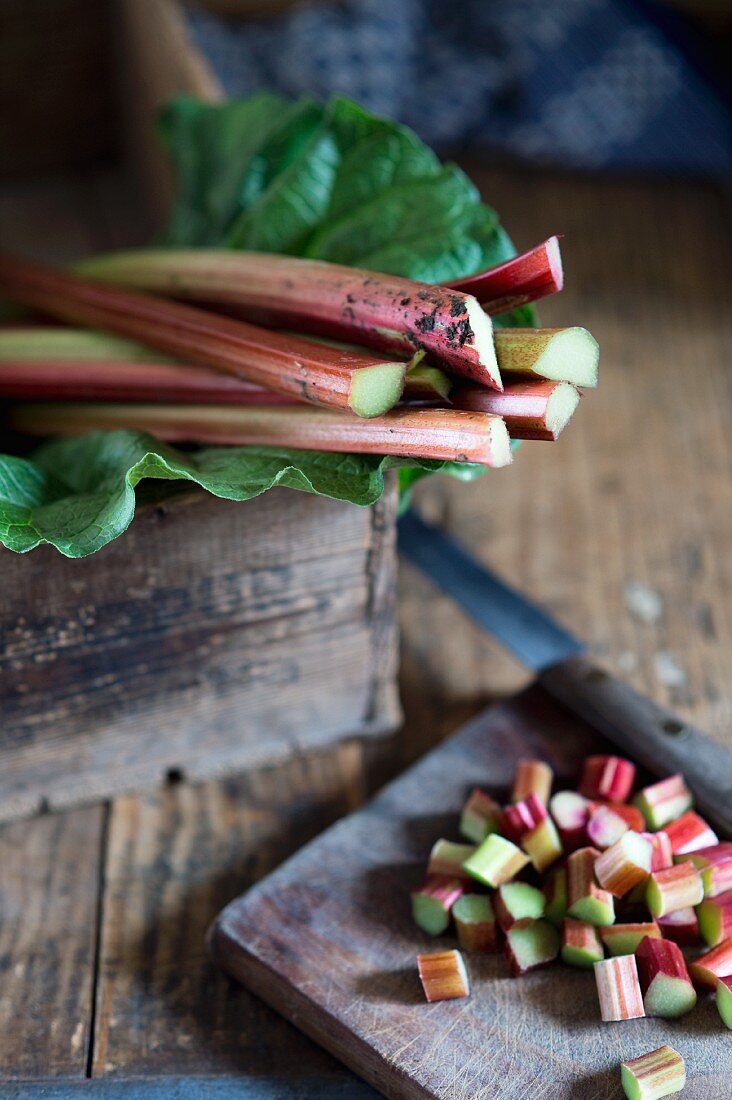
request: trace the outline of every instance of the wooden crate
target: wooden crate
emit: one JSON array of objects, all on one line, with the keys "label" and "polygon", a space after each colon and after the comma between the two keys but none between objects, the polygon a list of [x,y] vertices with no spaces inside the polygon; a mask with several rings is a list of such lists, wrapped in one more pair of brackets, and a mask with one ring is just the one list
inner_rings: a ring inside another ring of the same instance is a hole
[{"label": "wooden crate", "polygon": [[171,777],[197,778],[225,774],[354,735],[382,734],[394,729],[400,715],[395,683],[396,635],[394,620],[396,489],[391,485],[379,504],[367,509],[278,488],[248,503],[224,502],[198,492],[141,507],[128,532],[89,559],[69,560],[47,547],[22,556],[1,550],[2,608],[0,615],[0,820],[104,797],[125,790],[152,788]]}]

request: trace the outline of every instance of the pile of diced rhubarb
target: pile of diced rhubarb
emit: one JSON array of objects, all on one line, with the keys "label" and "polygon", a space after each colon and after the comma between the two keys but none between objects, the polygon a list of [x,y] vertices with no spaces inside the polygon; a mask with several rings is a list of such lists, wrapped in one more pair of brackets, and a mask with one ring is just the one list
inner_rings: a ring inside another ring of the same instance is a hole
[{"label": "pile of diced rhubarb", "polygon": [[261,445],[503,466],[512,461],[511,439],[556,441],[577,407],[581,389],[596,386],[599,354],[596,340],[583,328],[506,327],[529,302],[562,289],[564,275],[556,236],[517,258],[444,286],[298,257],[222,250],[151,249],[91,258],[70,272],[0,255],[0,295],[32,311],[30,324],[0,331],[0,397],[16,401],[6,415],[11,428],[31,436],[78,435],[93,430],[127,428],[147,431],[170,442]]},{"label": "pile of diced rhubarb", "polygon": [[[577,790],[551,792],[553,773],[544,761],[520,760],[509,803],[503,807],[485,790],[473,790],[462,810],[458,828],[465,842],[438,839],[431,852],[423,885],[412,894],[412,912],[417,925],[431,936],[446,932],[453,923],[460,950],[473,954],[503,950],[515,977],[561,959],[566,965],[594,970],[601,1021],[621,1021],[645,1016],[678,1017],[694,1009],[699,994],[714,992],[722,1021],[732,1029],[732,842],[721,842],[709,824],[692,809],[693,797],[681,774],[673,775],[632,794],[637,770],[631,761],[608,754],[586,758]],[[418,956],[419,973],[427,1001],[469,996],[468,972],[460,951],[450,950]],[[668,1092],[648,1091],[667,1079],[679,1091],[684,1061],[668,1047],[644,1056],[652,1061],[639,1068],[642,1089],[627,1095],[662,1096]],[[632,1067],[623,1071],[625,1081],[635,1080]]]}]

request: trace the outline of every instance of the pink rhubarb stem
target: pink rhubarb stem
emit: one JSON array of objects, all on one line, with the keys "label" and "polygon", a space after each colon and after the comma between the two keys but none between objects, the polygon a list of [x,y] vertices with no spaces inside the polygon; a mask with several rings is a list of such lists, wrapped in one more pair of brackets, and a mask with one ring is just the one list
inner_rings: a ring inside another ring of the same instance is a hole
[{"label": "pink rhubarb stem", "polygon": [[501,393],[481,387],[466,387],[452,390],[451,403],[455,408],[473,411],[490,412],[503,417],[512,438],[555,441],[565,427],[575,410],[579,401],[579,392],[570,383],[546,381],[508,383]]},{"label": "pink rhubarb stem", "polygon": [[407,364],[383,362],[366,355],[347,352],[263,329],[181,304],[130,291],[126,291],[42,265],[0,255],[0,293],[15,302],[36,308],[68,322],[108,329],[168,353],[318,405],[351,410],[363,416],[379,415],[398,401],[404,385]]},{"label": "pink rhubarb stem", "polygon": [[150,250],[112,254],[85,261],[78,269],[95,278],[171,297],[199,302],[256,323],[302,331],[409,357],[419,350],[426,352],[441,366],[481,384],[501,390],[502,385],[494,347],[491,321],[474,297],[452,289],[321,261],[262,253],[209,250]]},{"label": "pink rhubarb stem", "polygon": [[509,311],[561,290],[563,286],[563,271],[558,237],[552,236],[540,245],[499,265],[470,276],[452,281],[447,285],[456,290],[474,295],[487,311],[494,315]]},{"label": "pink rhubarb stem", "polygon": [[511,462],[510,440],[501,418],[442,409],[396,409],[376,419],[370,420],[307,408],[155,405],[69,404],[28,404],[13,407],[7,420],[15,430],[35,436],[79,435],[101,430],[131,429],[148,432],[166,441],[244,446],[261,445],[347,453],[381,454],[476,463],[487,466],[503,466]]}]

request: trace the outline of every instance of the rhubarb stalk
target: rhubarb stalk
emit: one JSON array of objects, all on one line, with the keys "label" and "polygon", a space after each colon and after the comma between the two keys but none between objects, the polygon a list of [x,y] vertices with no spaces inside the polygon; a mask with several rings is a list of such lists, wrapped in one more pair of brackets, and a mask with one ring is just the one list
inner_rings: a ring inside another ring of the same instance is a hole
[{"label": "rhubarb stalk", "polygon": [[77,267],[86,275],[123,286],[219,307],[255,323],[309,332],[409,357],[416,351],[426,351],[439,365],[479,383],[501,390],[502,385],[496,360],[491,321],[474,297],[452,289],[316,260],[252,252],[173,249],[169,250],[142,250],[92,258]]},{"label": "rhubarb stalk", "polygon": [[601,887],[617,897],[622,897],[640,883],[646,880],[650,872],[651,864],[651,846],[643,837],[633,831],[627,831],[609,848],[596,858],[594,868],[596,878]]},{"label": "rhubarb stalk", "polygon": [[540,379],[532,382],[516,382],[505,385],[503,393],[476,386],[456,388],[451,392],[451,403],[455,408],[472,411],[490,412],[504,417],[511,438],[555,441],[569,422],[579,402],[579,393],[575,387],[565,382],[557,382]]},{"label": "rhubarb stalk", "polygon": [[671,940],[681,946],[690,946],[699,942],[699,932],[698,919],[694,908],[686,907],[673,911],[658,919],[658,924],[664,938]]},{"label": "rhubarb stalk", "polygon": [[517,803],[533,795],[545,808],[549,800],[553,778],[552,768],[544,761],[531,759],[521,759],[517,761],[510,801]]},{"label": "rhubarb stalk", "polygon": [[693,797],[681,774],[675,774],[643,789],[634,799],[634,803],[642,812],[650,829],[659,830],[682,815],[692,805]]},{"label": "rhubarb stalk", "polygon": [[615,956],[634,954],[640,943],[646,938],[662,939],[660,927],[654,922],[616,924],[601,928],[599,932],[602,940],[610,955]]},{"label": "rhubarb stalk", "polygon": [[632,789],[636,772],[635,765],[627,759],[610,755],[593,755],[585,759],[579,785],[579,792],[589,799],[599,799],[614,802],[625,802]]},{"label": "rhubarb stalk", "polygon": [[732,936],[727,938],[707,952],[690,963],[689,968],[692,979],[699,985],[714,990],[718,979],[732,977]]},{"label": "rhubarb stalk", "polygon": [[453,842],[443,839],[438,839],[434,844],[430,853],[427,869],[427,876],[438,875],[458,878],[466,880],[470,877],[463,868],[464,861],[477,849],[472,845],[466,845]]},{"label": "rhubarb stalk", "polygon": [[0,255],[0,293],[17,303],[33,307],[68,322],[107,329],[172,354],[318,405],[353,411],[361,417],[378,416],[397,403],[404,387],[407,365],[328,347],[216,315],[200,309],[117,288],[30,262]]},{"label": "rhubarb stalk", "polygon": [[463,868],[469,875],[485,885],[495,888],[515,877],[529,862],[529,857],[510,841],[496,834],[491,834],[472,854],[463,864]]},{"label": "rhubarb stalk", "polygon": [[718,979],[716,989],[716,1002],[720,1017],[727,1028],[732,1029],[732,977]]},{"label": "rhubarb stalk", "polygon": [[699,870],[702,880],[705,897],[714,897],[732,888],[732,842],[723,841],[708,848],[695,851],[688,856],[688,860]]},{"label": "rhubarb stalk", "polygon": [[545,920],[537,920],[527,924],[516,925],[507,931],[505,949],[512,976],[518,977],[534,969],[548,965],[557,957],[560,947],[560,939],[556,928]]},{"label": "rhubarb stalk", "polygon": [[699,930],[704,941],[710,946],[715,946],[732,935],[732,889],[713,898],[706,899],[696,908]]},{"label": "rhubarb stalk", "polygon": [[496,314],[509,311],[561,290],[563,286],[563,273],[559,242],[557,236],[552,236],[540,245],[499,265],[451,282],[447,286],[475,296],[489,313]]},{"label": "rhubarb stalk", "polygon": [[509,882],[501,885],[496,892],[493,899],[496,920],[504,932],[517,925],[524,925],[538,919],[544,915],[545,905],[545,897],[542,891],[527,883],[519,882]]},{"label": "rhubarb stalk", "polygon": [[257,445],[299,448],[306,450],[377,454],[467,462],[488,466],[503,466],[511,462],[510,440],[500,418],[441,409],[396,408],[376,419],[365,420],[325,410],[304,407],[156,406],[137,404],[40,404],[15,405],[8,414],[8,423],[16,430],[34,436],[79,435],[98,430],[131,429],[148,432],[166,441],[245,446]]},{"label": "rhubarb stalk", "polygon": [[572,853],[567,860],[567,887],[568,915],[596,926],[613,924],[615,917],[613,895],[596,884],[594,871],[596,861],[600,854],[595,848],[585,847]]},{"label": "rhubarb stalk", "polygon": [[524,376],[523,381],[530,377],[567,382],[579,387],[591,388],[597,386],[599,354],[597,342],[586,329],[577,327],[562,329],[500,329],[495,332],[495,344],[498,363],[501,372]]},{"label": "rhubarb stalk", "polygon": [[650,874],[646,889],[646,901],[649,911],[653,917],[660,918],[676,910],[696,906],[703,900],[703,886],[699,873],[690,861],[684,863],[662,870]]}]

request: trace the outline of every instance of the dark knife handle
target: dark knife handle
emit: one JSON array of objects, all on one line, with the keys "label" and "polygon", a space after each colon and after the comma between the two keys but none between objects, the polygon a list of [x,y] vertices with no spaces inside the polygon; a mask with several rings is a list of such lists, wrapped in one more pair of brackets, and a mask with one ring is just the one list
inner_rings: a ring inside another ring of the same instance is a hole
[{"label": "dark knife handle", "polygon": [[660,777],[681,771],[694,793],[698,807],[726,838],[732,838],[732,753],[671,712],[657,705],[584,657],[571,657],[542,671],[537,678],[547,692],[602,733],[617,747]]}]

